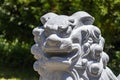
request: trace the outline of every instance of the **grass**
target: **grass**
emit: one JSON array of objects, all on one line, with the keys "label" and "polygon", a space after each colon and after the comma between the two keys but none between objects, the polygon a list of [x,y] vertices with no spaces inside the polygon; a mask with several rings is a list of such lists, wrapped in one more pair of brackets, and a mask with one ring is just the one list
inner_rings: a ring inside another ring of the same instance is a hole
[{"label": "grass", "polygon": [[0,80],[39,80],[38,77],[39,79],[39,74],[38,76],[37,72],[36,72],[31,68],[33,67],[29,68],[25,67],[27,68],[9,68],[6,66],[0,66]]}]

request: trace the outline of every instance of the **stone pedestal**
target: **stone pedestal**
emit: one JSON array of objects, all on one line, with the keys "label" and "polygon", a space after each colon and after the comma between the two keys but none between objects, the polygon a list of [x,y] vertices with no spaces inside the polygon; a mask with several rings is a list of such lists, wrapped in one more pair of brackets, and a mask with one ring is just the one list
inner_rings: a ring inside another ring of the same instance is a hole
[{"label": "stone pedestal", "polygon": [[101,34],[101,32],[98,27],[97,27],[93,25],[94,19],[92,16],[87,13],[83,11],[78,11],[70,16],[64,15],[58,15],[54,13],[48,13],[42,16],[41,19],[40,19],[43,25],[44,26],[39,26],[33,30],[33,32],[35,44],[32,46],[31,51],[34,56],[36,60],[33,66],[35,71],[37,71],[38,72],[40,76],[39,80],[118,80],[117,78],[107,66],[108,60],[109,62],[109,57],[103,50],[105,41]]}]

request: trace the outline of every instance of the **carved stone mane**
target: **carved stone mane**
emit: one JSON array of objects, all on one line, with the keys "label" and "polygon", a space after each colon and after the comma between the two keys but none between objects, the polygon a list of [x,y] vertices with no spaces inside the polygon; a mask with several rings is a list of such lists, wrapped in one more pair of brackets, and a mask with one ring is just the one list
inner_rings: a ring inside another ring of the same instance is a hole
[{"label": "carved stone mane", "polygon": [[34,67],[34,70],[38,72],[40,76],[39,80],[118,80],[114,74],[112,72],[107,66],[108,60],[109,62],[109,57],[103,50],[105,41],[103,37],[101,35],[101,31],[96,26],[92,25],[94,21],[94,18],[90,15],[87,13],[83,11],[79,11],[70,16],[62,15],[58,15],[54,13],[48,13],[42,16],[41,19],[43,26],[35,28],[33,31],[34,38],[35,44],[32,46],[31,51],[34,56],[36,60],[33,67]]}]

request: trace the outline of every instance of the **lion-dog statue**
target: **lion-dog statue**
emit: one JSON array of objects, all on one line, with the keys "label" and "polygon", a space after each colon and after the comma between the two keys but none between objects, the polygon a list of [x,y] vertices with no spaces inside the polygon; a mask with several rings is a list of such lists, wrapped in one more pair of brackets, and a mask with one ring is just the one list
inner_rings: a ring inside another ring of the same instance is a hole
[{"label": "lion-dog statue", "polygon": [[78,11],[70,16],[62,15],[58,15],[54,13],[51,12],[44,15],[40,18],[41,22],[42,22],[43,26],[38,27],[33,30],[33,32],[35,44],[32,46],[31,51],[34,56],[36,60],[33,66],[35,71],[37,71],[38,72],[40,76],[39,80],[118,80],[117,78],[107,66],[108,60],[109,62],[109,57],[103,50],[105,41],[103,37],[101,35],[101,31],[96,26],[92,25],[94,21],[94,18],[89,14],[83,11]]}]

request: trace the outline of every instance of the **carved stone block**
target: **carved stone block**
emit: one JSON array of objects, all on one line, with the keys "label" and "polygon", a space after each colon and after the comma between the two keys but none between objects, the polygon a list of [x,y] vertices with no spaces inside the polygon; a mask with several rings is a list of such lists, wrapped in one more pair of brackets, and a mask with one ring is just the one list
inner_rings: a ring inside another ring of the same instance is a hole
[{"label": "carved stone block", "polygon": [[32,46],[31,51],[34,56],[36,60],[33,66],[35,71],[37,71],[38,72],[40,76],[39,80],[118,80],[117,78],[107,66],[108,60],[109,62],[109,57],[103,50],[105,41],[101,34],[101,32],[97,26],[92,25],[94,21],[94,18],[90,15],[87,13],[83,11],[78,11],[70,16],[64,15],[58,15],[54,13],[48,13],[42,16],[40,19],[43,25],[34,29],[33,32],[35,44]]}]

